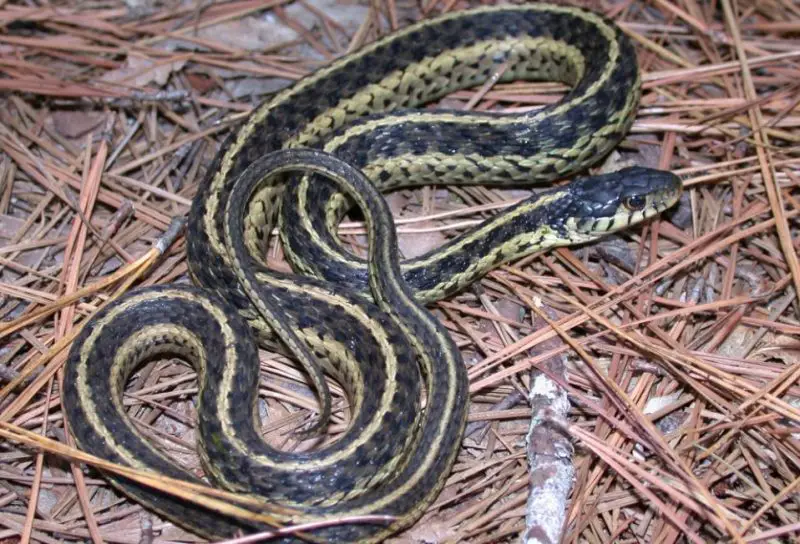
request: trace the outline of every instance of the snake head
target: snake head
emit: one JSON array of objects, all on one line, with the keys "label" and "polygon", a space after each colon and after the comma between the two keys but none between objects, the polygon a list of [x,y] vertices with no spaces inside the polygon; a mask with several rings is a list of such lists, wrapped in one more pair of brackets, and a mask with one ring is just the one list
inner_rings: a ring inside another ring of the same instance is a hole
[{"label": "snake head", "polygon": [[613,173],[577,180],[568,186],[569,196],[563,202],[564,231],[574,242],[587,241],[641,222],[669,208],[677,202],[682,190],[681,180],[671,172],[641,167],[631,167]]}]

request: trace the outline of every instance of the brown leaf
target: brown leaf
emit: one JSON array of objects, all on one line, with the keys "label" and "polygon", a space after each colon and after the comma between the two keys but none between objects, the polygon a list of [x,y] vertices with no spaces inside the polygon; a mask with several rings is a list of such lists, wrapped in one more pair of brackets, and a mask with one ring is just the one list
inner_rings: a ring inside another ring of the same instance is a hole
[{"label": "brown leaf", "polygon": [[[406,258],[413,258],[423,255],[431,250],[441,246],[445,242],[446,238],[442,231],[436,230],[400,234],[398,238],[398,245],[402,255]],[[418,230],[436,226],[436,223],[426,222],[412,224],[414,229]]]},{"label": "brown leaf", "polygon": [[74,139],[84,136],[91,131],[99,127],[105,119],[105,114],[98,112],[78,110],[61,110],[53,112],[52,116],[53,124],[56,131],[60,134],[68,138]]},{"label": "brown leaf", "polygon": [[217,86],[216,82],[211,78],[202,74],[192,73],[188,73],[186,76],[188,82],[195,91],[200,94],[204,94]]},{"label": "brown leaf", "polygon": [[129,56],[123,66],[119,69],[107,72],[101,79],[105,81],[123,83],[130,86],[137,87],[144,87],[153,83],[160,87],[164,86],[173,72],[181,70],[185,64],[184,60],[170,62],[156,61],[146,58],[135,56]]}]

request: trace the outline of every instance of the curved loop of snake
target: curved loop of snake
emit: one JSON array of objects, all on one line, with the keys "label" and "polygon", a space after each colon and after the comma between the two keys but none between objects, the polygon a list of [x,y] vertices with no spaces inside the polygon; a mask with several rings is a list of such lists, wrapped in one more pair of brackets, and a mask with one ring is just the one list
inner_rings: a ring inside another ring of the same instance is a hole
[{"label": "curved loop of snake", "polygon": [[[593,13],[569,7],[536,4],[487,8],[453,13],[409,26],[315,72],[259,107],[223,146],[196,195],[189,218],[188,263],[195,286],[170,285],[134,291],[95,315],[75,342],[67,364],[63,402],[75,438],[82,449],[112,461],[193,482],[202,482],[154,445],[128,415],[122,399],[127,380],[142,363],[167,354],[184,357],[198,372],[198,442],[206,476],[221,487],[263,498],[265,512],[280,504],[276,519],[284,525],[374,514],[392,516],[392,523],[345,523],[318,530],[312,536],[333,542],[378,541],[415,522],[438,495],[456,459],[467,411],[467,379],[460,355],[445,328],[421,305],[461,290],[503,262],[552,247],[583,243],[642,221],[672,206],[680,196],[681,182],[671,173],[636,167],[543,190],[420,258],[399,262],[393,220],[380,191],[423,184],[518,184],[547,182],[571,175],[603,157],[625,134],[634,116],[639,94],[639,79],[633,47],[616,25]],[[330,444],[306,453],[277,451],[261,439],[256,411],[259,371],[257,345],[277,338],[305,370],[320,399],[320,416],[311,432],[327,426],[332,407],[325,371],[346,390],[350,423]],[[561,102],[520,115],[416,108],[458,89],[475,87],[497,72],[501,80],[553,80],[572,87]],[[109,481],[140,503],[195,533],[214,539],[271,527],[220,514],[109,474]],[[350,254],[335,235],[337,222],[354,203],[366,219],[370,257],[362,260]],[[261,257],[273,223],[278,222],[285,252],[301,275],[282,274],[266,267]]]}]

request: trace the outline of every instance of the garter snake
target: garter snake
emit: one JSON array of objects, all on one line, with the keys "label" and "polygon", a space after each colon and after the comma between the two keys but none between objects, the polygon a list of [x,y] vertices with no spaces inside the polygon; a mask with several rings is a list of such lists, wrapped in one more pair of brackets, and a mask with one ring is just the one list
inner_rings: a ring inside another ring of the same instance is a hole
[{"label": "garter snake", "polygon": [[[409,26],[326,66],[266,102],[223,144],[193,202],[188,224],[187,249],[190,274],[198,287],[171,285],[134,291],[95,315],[74,344],[66,368],[64,403],[74,436],[81,448],[116,462],[198,482],[151,443],[128,417],[121,400],[126,380],[141,362],[166,353],[181,355],[197,368],[200,455],[208,478],[224,487],[302,512],[280,519],[286,523],[334,519],[350,515],[383,514],[395,517],[390,525],[351,523],[322,529],[313,536],[338,542],[375,541],[413,523],[436,497],[455,460],[466,415],[467,381],[460,355],[445,329],[421,304],[450,295],[509,259],[555,246],[585,242],[646,219],[677,202],[681,182],[670,173],[640,168],[579,180],[538,193],[420,258],[399,263],[392,219],[379,191],[419,184],[515,184],[551,181],[574,173],[606,154],[627,133],[640,95],[635,52],[622,31],[599,15],[571,7],[534,4],[483,8],[449,14]],[[330,398],[319,360],[347,391],[352,416],[347,429],[332,444],[308,453],[278,452],[260,440],[255,409],[259,365],[253,331],[259,340],[276,336],[307,372],[321,400],[319,427],[330,417]],[[501,80],[556,80],[572,86],[561,102],[523,114],[479,113],[417,108],[458,89],[476,86],[498,71]],[[108,477],[128,495],[178,524],[210,539],[266,528],[224,516],[116,477]],[[360,261],[341,246],[334,226],[352,203],[362,211],[369,229],[369,259]],[[260,258],[268,231],[278,222],[285,252],[296,269],[310,276],[287,275],[267,269]]]}]

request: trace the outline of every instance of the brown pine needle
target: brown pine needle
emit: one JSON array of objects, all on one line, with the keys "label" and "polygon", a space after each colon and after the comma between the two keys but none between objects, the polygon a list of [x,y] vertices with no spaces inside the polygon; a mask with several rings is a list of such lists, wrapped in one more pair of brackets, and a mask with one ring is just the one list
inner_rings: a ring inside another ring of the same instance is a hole
[{"label": "brown pine needle", "polygon": [[[796,499],[800,469],[800,318],[800,8],[790,0],[594,2],[564,1],[596,9],[617,21],[636,46],[643,84],[641,103],[630,133],[596,172],[633,164],[673,170],[684,180],[685,200],[677,209],[604,241],[530,256],[505,265],[465,291],[432,306],[462,352],[470,376],[470,428],[445,489],[420,523],[397,537],[404,540],[488,544],[518,542],[526,530],[529,473],[525,440],[534,409],[525,403],[541,372],[571,400],[567,417],[539,427],[575,442],[572,487],[561,540],[569,542],[792,541],[800,539],[800,513]],[[95,312],[134,286],[188,281],[184,239],[162,236],[176,218],[184,217],[222,142],[257,105],[327,62],[415,20],[465,8],[469,2],[239,0],[177,4],[166,10],[112,0],[105,2],[0,3],[0,358],[0,538],[56,543],[66,539],[130,542],[186,540],[178,529],[112,491],[93,467],[107,468],[73,448],[61,405],[59,376],[73,338]],[[121,399],[134,424],[177,461],[200,474],[204,469],[195,449],[197,376],[184,362],[164,358],[135,370]],[[540,188],[432,187],[396,191],[389,196],[404,252],[439,245],[523,199]],[[319,407],[302,372],[278,351],[262,351],[258,429],[267,444],[290,452],[316,447],[296,436]],[[516,113],[537,111],[560,101],[570,89],[563,82],[499,81],[520,70],[509,60],[485,84],[455,91],[430,107]],[[143,482],[246,515],[260,507],[226,493],[140,473]],[[342,384],[330,379],[336,408],[328,441],[346,431],[354,409]],[[339,237],[357,254],[364,254],[367,230],[357,217],[339,224]],[[390,520],[357,518],[282,528],[229,541],[242,544],[315,529],[328,523]],[[278,270],[291,271],[274,232],[266,261]],[[293,516],[266,510],[268,528]],[[549,371],[554,360],[564,367],[558,375]],[[551,325],[542,326],[540,310],[550,316]]]}]

